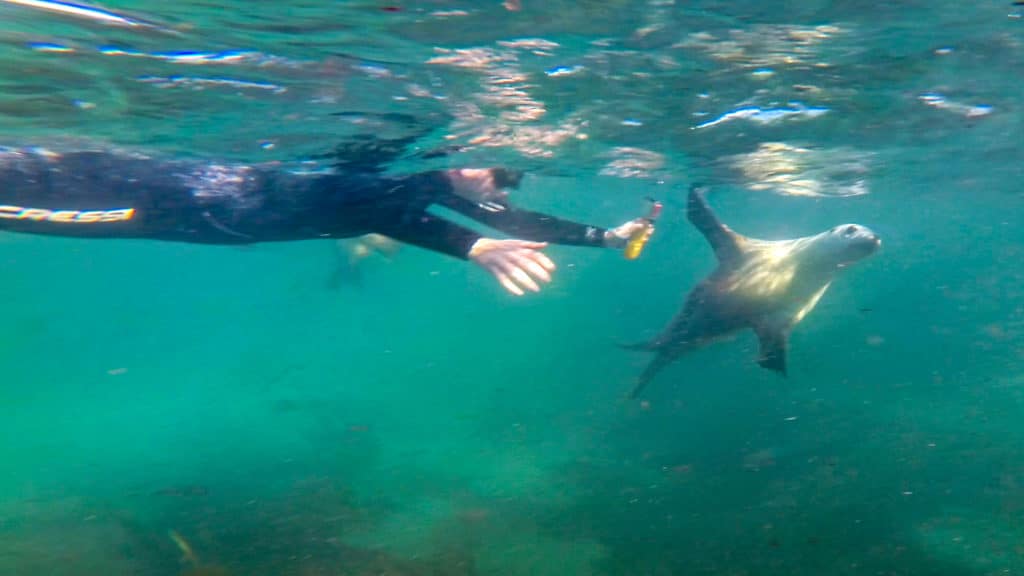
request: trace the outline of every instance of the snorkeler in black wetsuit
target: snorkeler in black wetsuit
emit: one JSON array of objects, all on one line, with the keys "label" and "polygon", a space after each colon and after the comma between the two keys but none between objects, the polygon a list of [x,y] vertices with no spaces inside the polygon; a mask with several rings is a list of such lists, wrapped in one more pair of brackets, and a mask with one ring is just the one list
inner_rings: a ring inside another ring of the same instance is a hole
[{"label": "snorkeler in black wetsuit", "polygon": [[[491,272],[513,294],[540,290],[537,281],[548,282],[555,265],[539,250],[549,243],[621,248],[632,235],[654,231],[649,221],[637,218],[610,231],[510,207],[503,188],[518,186],[521,174],[503,169],[465,169],[432,171],[397,177],[365,172],[298,172],[274,164],[244,165],[153,158],[140,154],[102,150],[60,153],[28,148],[0,148],[0,230],[40,234],[101,238],[139,238],[213,244],[239,244],[324,238],[342,238],[374,233],[452,256],[473,260]],[[526,239],[500,240],[488,238],[428,212],[431,205],[444,206],[511,235]]]}]

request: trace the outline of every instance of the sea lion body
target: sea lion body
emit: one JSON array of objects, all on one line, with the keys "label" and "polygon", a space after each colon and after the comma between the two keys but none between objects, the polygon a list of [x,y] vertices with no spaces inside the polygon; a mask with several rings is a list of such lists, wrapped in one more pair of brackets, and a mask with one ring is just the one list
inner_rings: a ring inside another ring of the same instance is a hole
[{"label": "sea lion body", "polygon": [[786,350],[789,331],[814,308],[840,269],[874,253],[880,245],[879,237],[868,228],[854,224],[844,224],[813,236],[776,241],[747,238],[736,233],[720,222],[708,206],[703,187],[694,187],[690,192],[687,217],[708,240],[714,250],[719,263],[716,269],[690,292],[682,309],[658,337],[648,343],[631,348],[650,350],[658,353],[637,381],[632,393],[634,397],[665,367],[686,353],[746,329],[754,330],[760,341],[760,366],[786,374]]}]

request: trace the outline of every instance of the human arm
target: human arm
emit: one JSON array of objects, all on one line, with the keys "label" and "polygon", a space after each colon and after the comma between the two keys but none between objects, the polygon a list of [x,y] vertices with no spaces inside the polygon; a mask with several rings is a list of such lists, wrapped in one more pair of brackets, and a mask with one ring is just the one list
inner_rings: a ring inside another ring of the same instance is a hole
[{"label": "human arm", "polygon": [[458,258],[471,260],[492,274],[506,290],[515,295],[523,295],[526,291],[539,292],[541,283],[549,282],[556,265],[539,250],[547,247],[545,243],[512,239],[498,240],[484,237],[473,231],[423,211],[409,210],[390,210],[379,214],[375,221],[374,231],[399,241]]},{"label": "human arm", "polygon": [[504,187],[517,187],[521,176],[518,172],[514,172],[499,168],[486,169],[464,169],[450,170],[442,173],[450,186],[435,185],[436,202],[494,228],[515,236],[540,241],[570,245],[605,247],[617,249],[624,248],[629,240],[641,234],[648,237],[654,232],[653,220],[648,218],[637,218],[611,229],[579,223],[555,217],[548,214],[516,208],[508,203]]},{"label": "human arm", "polygon": [[595,226],[583,224],[555,217],[544,213],[520,209],[503,202],[492,202],[480,203],[472,201],[452,193],[441,198],[439,203],[474,220],[511,235],[538,241],[568,245],[602,247],[606,246],[605,241],[608,230]]}]

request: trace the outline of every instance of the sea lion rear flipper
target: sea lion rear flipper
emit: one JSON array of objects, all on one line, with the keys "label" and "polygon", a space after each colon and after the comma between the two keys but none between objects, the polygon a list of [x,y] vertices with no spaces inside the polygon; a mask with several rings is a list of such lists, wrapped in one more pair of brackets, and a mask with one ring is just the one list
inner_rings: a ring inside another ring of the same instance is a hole
[{"label": "sea lion rear flipper", "polygon": [[772,326],[756,326],[755,330],[759,339],[759,353],[758,364],[762,367],[779,373],[784,376],[788,375],[786,361],[788,342],[788,335],[786,331]]},{"label": "sea lion rear flipper", "polygon": [[629,395],[631,399],[636,399],[644,389],[656,375],[673,361],[673,357],[666,352],[660,351],[651,361],[643,372],[637,379]]},{"label": "sea lion rear flipper", "polygon": [[705,197],[707,190],[706,186],[696,184],[691,187],[688,198],[687,213],[688,220],[704,235],[713,249],[719,261],[725,261],[733,259],[741,255],[743,251],[741,245],[742,238],[719,220],[708,204]]}]

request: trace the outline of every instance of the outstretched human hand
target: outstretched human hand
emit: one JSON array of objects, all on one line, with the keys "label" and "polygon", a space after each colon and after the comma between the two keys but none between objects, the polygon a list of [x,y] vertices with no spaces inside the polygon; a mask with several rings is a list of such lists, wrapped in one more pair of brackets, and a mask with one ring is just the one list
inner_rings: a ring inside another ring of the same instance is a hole
[{"label": "outstretched human hand", "polygon": [[547,243],[510,239],[502,240],[486,238],[481,238],[474,243],[468,254],[469,258],[490,272],[502,285],[506,290],[517,296],[524,295],[526,289],[537,293],[540,289],[538,281],[545,283],[550,282],[551,274],[557,266],[545,255],[539,251],[547,246]]}]

